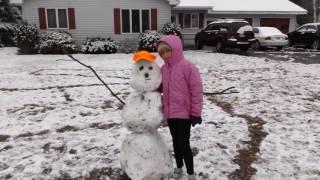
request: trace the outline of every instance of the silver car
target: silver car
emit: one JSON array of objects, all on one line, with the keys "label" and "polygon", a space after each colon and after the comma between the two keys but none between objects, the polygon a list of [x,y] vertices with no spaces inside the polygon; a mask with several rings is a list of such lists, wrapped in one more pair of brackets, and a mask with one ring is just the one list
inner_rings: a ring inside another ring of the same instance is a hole
[{"label": "silver car", "polygon": [[282,33],[281,31],[274,27],[255,27],[254,26],[253,31],[255,35],[256,41],[253,45],[254,48],[257,49],[262,49],[266,47],[276,47],[279,52],[283,47],[288,45],[288,37],[287,35]]}]

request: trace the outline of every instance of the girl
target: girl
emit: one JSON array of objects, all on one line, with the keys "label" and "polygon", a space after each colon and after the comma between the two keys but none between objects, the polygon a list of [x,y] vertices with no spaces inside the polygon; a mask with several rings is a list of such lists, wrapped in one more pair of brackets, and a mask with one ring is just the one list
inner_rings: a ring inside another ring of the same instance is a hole
[{"label": "girl", "polygon": [[198,123],[201,124],[202,121],[201,114],[203,102],[203,90],[201,78],[198,70],[195,65],[186,60],[183,54],[183,50],[181,41],[179,37],[172,35],[162,37],[157,45],[158,54],[161,56],[165,63],[161,69],[163,84],[162,82],[163,102],[163,107],[164,115],[168,123],[173,142],[173,146],[177,168],[174,169],[174,177],[179,178],[182,174],[182,168],[185,163],[189,180],[195,180],[192,152],[190,146],[190,133],[191,125],[193,126]]}]

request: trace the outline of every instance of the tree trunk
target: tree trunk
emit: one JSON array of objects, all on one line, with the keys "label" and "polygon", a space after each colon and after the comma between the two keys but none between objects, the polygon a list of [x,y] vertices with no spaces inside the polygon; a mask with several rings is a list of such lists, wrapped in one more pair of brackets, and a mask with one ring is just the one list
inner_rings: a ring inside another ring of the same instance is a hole
[{"label": "tree trunk", "polygon": [[320,20],[320,0],[317,0],[317,22],[319,22]]},{"label": "tree trunk", "polygon": [[313,22],[316,23],[317,21],[317,4],[316,0],[313,0]]}]

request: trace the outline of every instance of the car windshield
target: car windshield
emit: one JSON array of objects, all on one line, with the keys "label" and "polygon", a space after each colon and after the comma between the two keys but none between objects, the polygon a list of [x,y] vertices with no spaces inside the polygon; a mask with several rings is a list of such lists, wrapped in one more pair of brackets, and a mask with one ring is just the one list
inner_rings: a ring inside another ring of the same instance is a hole
[{"label": "car windshield", "polygon": [[249,25],[251,25],[247,22],[233,22],[230,26],[230,27],[233,32],[237,32],[241,27]]},{"label": "car windshield", "polygon": [[264,34],[281,35],[282,33],[282,32],[276,28],[270,27],[262,27],[260,28],[259,28],[261,33]]}]

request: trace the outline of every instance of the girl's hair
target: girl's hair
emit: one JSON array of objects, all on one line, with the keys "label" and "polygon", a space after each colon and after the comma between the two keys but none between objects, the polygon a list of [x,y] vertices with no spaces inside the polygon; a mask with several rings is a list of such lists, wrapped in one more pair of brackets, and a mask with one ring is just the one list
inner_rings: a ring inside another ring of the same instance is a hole
[{"label": "girl's hair", "polygon": [[159,42],[157,46],[157,50],[159,55],[161,55],[167,52],[171,52],[173,50],[171,48],[168,44],[163,42]]}]

